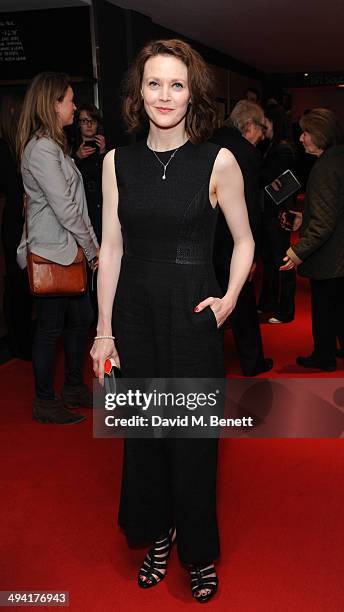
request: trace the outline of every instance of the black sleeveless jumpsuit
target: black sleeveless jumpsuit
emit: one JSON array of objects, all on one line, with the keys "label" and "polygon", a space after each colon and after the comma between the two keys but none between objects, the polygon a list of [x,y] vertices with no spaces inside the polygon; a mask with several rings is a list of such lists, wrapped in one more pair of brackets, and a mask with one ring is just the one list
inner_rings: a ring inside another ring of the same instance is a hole
[{"label": "black sleeveless jumpsuit", "polygon": [[[194,145],[189,141],[179,149],[167,168],[166,180],[162,180],[163,168],[145,142],[115,149],[115,168],[119,194],[118,213],[122,229],[124,249],[113,312],[113,330],[121,362],[122,376],[130,378],[172,377],[224,377],[223,334],[217,328],[215,316],[209,307],[199,313],[192,311],[198,303],[209,296],[222,297],[212,266],[213,241],[218,211],[212,208],[209,199],[209,184],[214,162],[221,147],[211,143]],[[180,560],[186,564],[207,562],[219,557],[219,541],[216,514],[217,439],[166,439],[126,439],[125,444],[119,524],[124,530],[129,542],[135,544],[152,542],[173,525],[177,527],[177,543]],[[160,159],[166,164],[172,152],[157,152]]]}]

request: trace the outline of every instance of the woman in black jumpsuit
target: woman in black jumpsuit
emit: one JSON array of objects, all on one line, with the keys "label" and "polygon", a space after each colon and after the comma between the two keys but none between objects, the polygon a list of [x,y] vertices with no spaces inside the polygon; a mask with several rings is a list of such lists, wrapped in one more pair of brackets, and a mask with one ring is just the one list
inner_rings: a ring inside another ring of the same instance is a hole
[{"label": "woman in black jumpsuit", "polygon": [[[150,129],[147,140],[109,153],[104,160],[103,189],[104,224],[98,282],[99,316],[96,339],[91,352],[96,375],[103,377],[103,361],[110,356],[116,360],[125,378],[224,378],[223,341],[220,326],[233,309],[239,292],[249,272],[253,254],[253,246],[243,194],[242,176],[234,158],[228,151],[204,140],[212,131],[214,115],[210,81],[204,61],[185,42],[173,40],[151,43],[141,51],[128,78],[128,94],[124,104],[124,113],[130,128],[139,127],[135,117],[149,115]],[[213,562],[219,555],[219,541],[216,514],[216,485],[217,439],[162,438],[158,439],[126,439],[125,444],[119,522],[130,543],[154,542],[139,573],[139,585],[146,588],[156,585],[164,577],[170,548],[176,535],[179,558],[190,570],[193,596],[199,601],[208,601],[216,591],[217,579]],[[232,231],[235,243],[228,290],[223,298],[216,281],[212,265],[213,239],[219,202]],[[202,73],[202,92],[198,91],[195,76]],[[132,112],[141,104],[140,113]]]}]

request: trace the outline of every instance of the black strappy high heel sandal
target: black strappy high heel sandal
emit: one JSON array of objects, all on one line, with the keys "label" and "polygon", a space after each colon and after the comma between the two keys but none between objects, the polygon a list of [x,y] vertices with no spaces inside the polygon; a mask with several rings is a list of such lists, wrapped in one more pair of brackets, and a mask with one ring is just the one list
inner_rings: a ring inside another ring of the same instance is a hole
[{"label": "black strappy high heel sandal", "polygon": [[166,574],[167,566],[167,562],[171,551],[172,545],[176,538],[176,532],[174,528],[170,528],[168,535],[154,542],[153,546],[151,547],[146,556],[138,575],[138,583],[141,588],[149,588],[155,586],[162,581]]},{"label": "black strappy high heel sandal", "polygon": [[[208,565],[188,567],[191,579],[191,588],[193,597],[200,603],[205,603],[211,599],[216,593],[218,586],[218,578],[216,574],[215,565],[212,563]],[[209,591],[205,594],[201,594],[202,591]]]}]

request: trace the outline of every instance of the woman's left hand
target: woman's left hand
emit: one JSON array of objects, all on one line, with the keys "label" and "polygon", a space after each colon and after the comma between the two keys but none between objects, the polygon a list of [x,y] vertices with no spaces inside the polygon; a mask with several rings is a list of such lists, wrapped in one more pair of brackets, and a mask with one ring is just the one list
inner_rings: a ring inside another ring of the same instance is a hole
[{"label": "woman's left hand", "polygon": [[198,313],[208,307],[212,309],[217,322],[217,327],[220,328],[234,309],[236,304],[236,302],[231,298],[226,297],[222,298],[212,297],[208,297],[197,305],[194,309],[194,313]]},{"label": "woman's left hand", "polygon": [[106,150],[106,144],[105,139],[103,135],[97,134],[94,138],[97,143],[99,148],[99,152],[102,154],[104,154]]}]

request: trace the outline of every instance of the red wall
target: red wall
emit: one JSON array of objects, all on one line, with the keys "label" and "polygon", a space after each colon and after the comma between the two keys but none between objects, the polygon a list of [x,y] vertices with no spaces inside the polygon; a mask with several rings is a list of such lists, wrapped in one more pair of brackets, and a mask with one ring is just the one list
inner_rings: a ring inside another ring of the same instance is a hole
[{"label": "red wall", "polygon": [[313,88],[299,88],[291,89],[292,97],[292,120],[295,121],[300,117],[306,108],[324,107],[330,109],[336,114],[344,127],[344,87],[315,87]]}]

